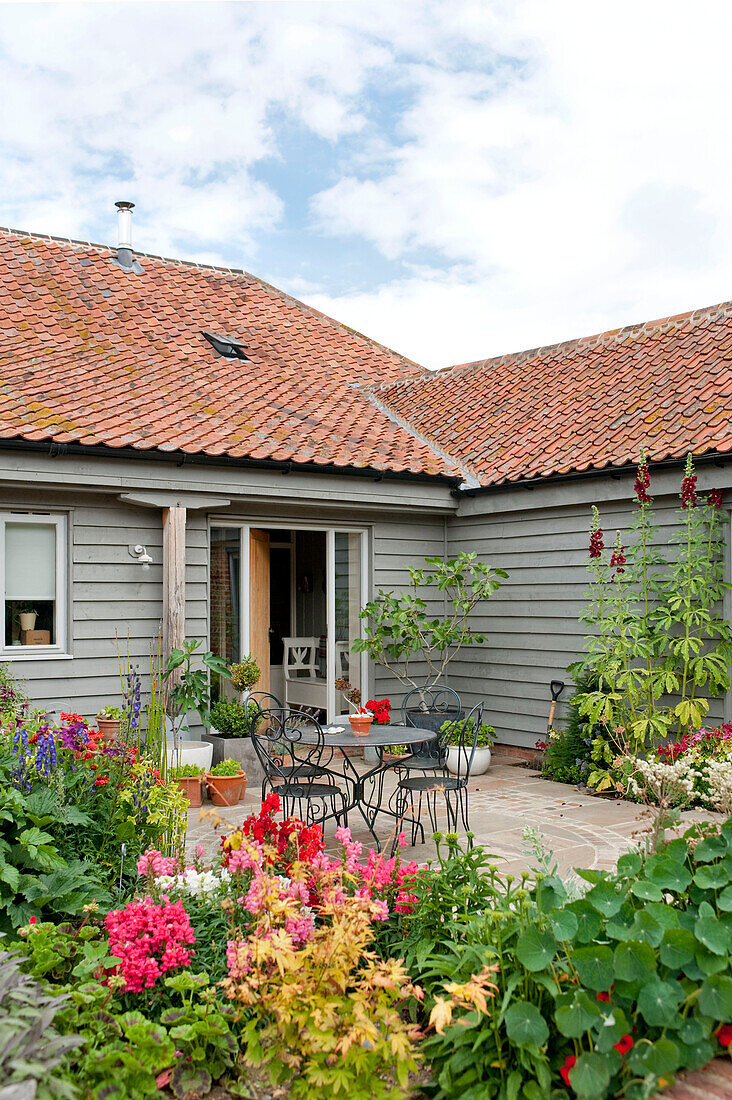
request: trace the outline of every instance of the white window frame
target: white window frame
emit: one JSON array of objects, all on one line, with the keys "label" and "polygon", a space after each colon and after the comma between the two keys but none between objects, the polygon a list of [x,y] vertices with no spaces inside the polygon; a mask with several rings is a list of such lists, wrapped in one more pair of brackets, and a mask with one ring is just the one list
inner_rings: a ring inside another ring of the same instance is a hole
[{"label": "white window frame", "polygon": [[[2,597],[2,633],[0,637],[0,659],[5,662],[71,659],[72,655],[68,651],[68,617],[69,597],[68,546],[69,516],[64,513],[17,511],[2,511],[0,515],[0,593]],[[56,527],[56,643],[52,645],[26,646],[9,646],[5,644],[5,527],[8,522],[15,524],[43,524]]]},{"label": "white window frame", "polygon": [[[211,540],[210,531],[212,527],[238,528],[240,532],[240,550],[241,560],[240,583],[240,643],[242,655],[249,651],[249,569],[250,529],[256,529],[324,532],[326,536],[326,598],[327,648],[327,669],[335,668],[335,533],[357,534],[359,538],[361,603],[365,604],[371,598],[369,588],[370,528],[336,523],[310,523],[297,520],[273,520],[263,517],[256,519],[209,515],[209,586],[210,582],[210,556]],[[333,678],[329,678],[327,692],[327,704],[328,721],[332,720],[344,708],[338,706]],[[369,698],[368,665],[368,656],[365,652],[360,654],[361,678],[365,698]],[[210,597],[208,603],[208,637],[210,640]],[[291,560],[291,570],[295,567],[293,554]]]}]

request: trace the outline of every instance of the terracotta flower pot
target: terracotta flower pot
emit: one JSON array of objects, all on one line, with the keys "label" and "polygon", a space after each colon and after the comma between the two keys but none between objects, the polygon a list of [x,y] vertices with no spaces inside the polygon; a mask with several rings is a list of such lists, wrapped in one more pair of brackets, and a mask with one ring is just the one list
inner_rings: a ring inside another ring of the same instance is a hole
[{"label": "terracotta flower pot", "polygon": [[373,715],[349,715],[349,719],[353,734],[357,736],[368,736],[371,725],[374,720]]},{"label": "terracotta flower pot", "polygon": [[201,807],[202,803],[202,788],[203,776],[188,776],[184,777],[176,777],[175,782],[180,788],[187,799],[191,807]]},{"label": "terracotta flower pot", "polygon": [[224,806],[232,806],[237,804],[243,796],[246,790],[247,780],[246,773],[242,771],[236,776],[214,776],[210,773],[206,773],[206,782],[213,805]]},{"label": "terracotta flower pot", "polygon": [[121,726],[121,720],[117,719],[108,719],[98,718],[97,722],[100,733],[105,741],[113,741],[118,737]]}]

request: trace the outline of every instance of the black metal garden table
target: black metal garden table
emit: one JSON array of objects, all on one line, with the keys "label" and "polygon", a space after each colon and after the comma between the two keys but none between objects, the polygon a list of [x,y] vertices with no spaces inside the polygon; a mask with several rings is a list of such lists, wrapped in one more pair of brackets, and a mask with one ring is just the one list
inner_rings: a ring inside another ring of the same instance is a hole
[{"label": "black metal garden table", "polygon": [[[355,735],[350,727],[322,726],[324,744],[340,750],[344,763],[344,776],[347,771],[354,784],[354,797],[347,810],[358,810],[374,840],[380,852],[381,843],[373,827],[377,814],[385,813],[396,819],[397,815],[386,807],[370,802],[365,792],[366,784],[373,783],[380,796],[384,785],[379,781],[390,767],[391,761],[384,758],[384,748],[391,745],[421,743],[435,739],[435,731],[419,727],[403,725],[372,725],[368,735]],[[360,774],[345,749],[375,747],[379,753],[379,763],[373,768]],[[303,726],[300,739],[303,744],[314,745],[318,743],[319,733],[315,727]]]}]

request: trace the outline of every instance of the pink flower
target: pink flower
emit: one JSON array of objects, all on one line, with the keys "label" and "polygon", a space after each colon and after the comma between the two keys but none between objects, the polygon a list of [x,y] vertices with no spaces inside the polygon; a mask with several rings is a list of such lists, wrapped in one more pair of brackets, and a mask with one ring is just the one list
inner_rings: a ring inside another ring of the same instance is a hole
[{"label": "pink flower", "polygon": [[162,974],[169,970],[189,965],[193,953],[186,948],[196,941],[188,916],[181,902],[156,904],[150,900],[139,902],[131,902],[124,909],[110,911],[104,920],[109,939],[109,953],[120,960],[113,972],[125,978],[127,992],[140,992],[144,988],[151,988]]}]

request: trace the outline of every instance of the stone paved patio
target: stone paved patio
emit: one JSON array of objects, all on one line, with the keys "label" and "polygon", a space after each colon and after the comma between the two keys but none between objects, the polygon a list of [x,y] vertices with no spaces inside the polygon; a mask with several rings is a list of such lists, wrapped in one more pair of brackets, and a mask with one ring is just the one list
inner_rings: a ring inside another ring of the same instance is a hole
[{"label": "stone paved patio", "polygon": [[[588,795],[574,787],[542,779],[538,772],[509,763],[504,756],[499,763],[494,763],[486,774],[471,780],[469,789],[471,830],[475,833],[475,842],[483,845],[496,856],[503,870],[515,874],[527,869],[533,860],[521,833],[527,824],[542,834],[545,846],[554,852],[560,871],[567,873],[574,867],[611,869],[621,854],[637,843],[644,824],[643,809],[634,803]],[[192,853],[197,843],[203,843],[208,856],[217,849],[220,835],[259,807],[259,784],[247,789],[245,799],[236,807],[219,809],[206,802],[203,810],[214,811],[219,820],[216,826],[213,817],[202,819],[199,810],[189,811],[188,850]],[[402,849],[402,857],[424,863],[435,855],[426,809],[424,815],[426,843]],[[354,838],[371,847],[373,841],[358,813],[352,813],[349,820]],[[393,822],[386,815],[377,819],[376,832],[385,847],[389,838]],[[683,815],[685,824],[715,816],[691,810]],[[329,821],[326,832],[327,847],[335,851],[334,823]],[[394,789],[394,779],[391,773],[385,785],[386,796]]]}]

